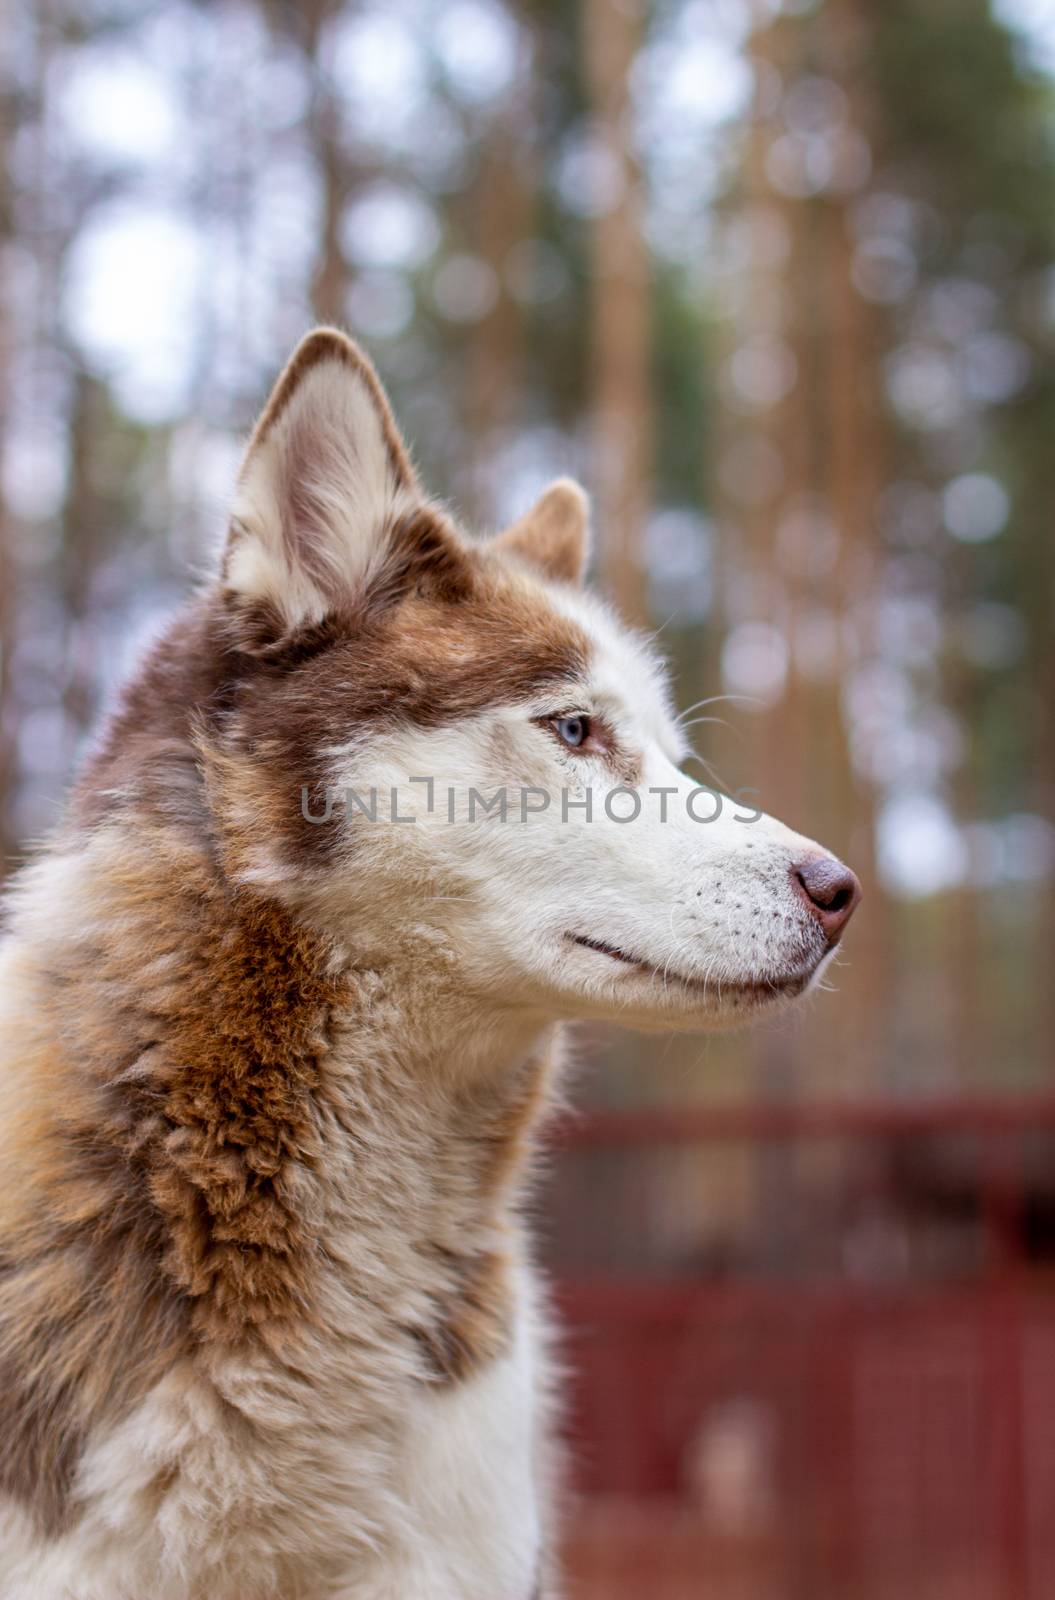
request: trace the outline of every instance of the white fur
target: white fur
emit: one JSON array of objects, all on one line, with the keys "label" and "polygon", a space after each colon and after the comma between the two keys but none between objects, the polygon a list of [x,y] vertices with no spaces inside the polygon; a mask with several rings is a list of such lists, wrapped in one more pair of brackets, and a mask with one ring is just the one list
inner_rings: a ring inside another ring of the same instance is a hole
[{"label": "white fur", "polygon": [[[334,1439],[334,1422],[321,1403],[289,1417],[288,1441],[262,1462],[243,1449],[212,1389],[177,1371],[83,1459],[78,1490],[83,1512],[73,1532],[58,1541],[40,1542],[19,1508],[0,1506],[0,1592],[5,1600],[249,1600],[279,1595],[286,1600],[527,1600],[540,1567],[542,1533],[538,1495],[538,1388],[533,1320],[525,1310],[511,1351],[459,1388],[413,1394],[392,1436],[372,1442],[349,1426],[343,1440]],[[178,1486],[159,1504],[150,1487],[166,1465],[179,1466]],[[228,1386],[261,1389],[261,1374],[252,1370],[226,1373]],[[334,1486],[329,1497],[319,1497],[318,1481]],[[325,1450],[305,1449],[322,1436]]]},{"label": "white fur", "polygon": [[[786,998],[781,985],[815,980],[827,950],[822,932],[792,884],[791,869],[819,847],[769,816],[757,816],[751,803],[700,792],[700,781],[679,767],[686,744],[671,714],[665,674],[645,644],[619,627],[601,603],[558,586],[546,586],[548,601],[587,629],[593,646],[589,674],[580,684],[524,703],[503,705],[439,730],[408,729],[332,749],[333,791],[378,795],[377,824],[356,813],[355,881],[331,873],[306,891],[316,912],[341,929],[360,889],[366,856],[376,892],[384,894],[384,937],[400,926],[446,949],[482,1005],[519,1004],[550,1016],[616,1018],[632,1026],[706,1028],[733,1024]],[[622,782],[604,759],[564,750],[537,719],[572,710],[602,718],[615,730],[621,749],[641,766],[641,815],[629,822],[630,800],[613,795]],[[469,821],[471,789],[488,798],[504,785],[512,800],[508,821],[487,816],[477,801]],[[619,946],[661,975],[570,943],[575,933]],[[526,784],[549,793],[549,808],[518,821],[520,792]],[[396,790],[398,815],[414,821],[392,823],[391,791]],[[432,812],[426,787],[411,778],[434,778]],[[578,805],[592,789],[592,818]],[[329,826],[343,826],[339,804]]]}]

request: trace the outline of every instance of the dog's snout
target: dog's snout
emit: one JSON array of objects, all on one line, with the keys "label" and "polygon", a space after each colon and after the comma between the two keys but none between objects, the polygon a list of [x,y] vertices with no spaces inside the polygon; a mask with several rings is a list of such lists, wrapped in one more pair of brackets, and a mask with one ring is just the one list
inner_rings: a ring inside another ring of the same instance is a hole
[{"label": "dog's snout", "polygon": [[835,857],[822,853],[817,853],[793,865],[790,870],[792,882],[821,926],[830,945],[837,942],[861,898],[861,887],[856,875]]}]

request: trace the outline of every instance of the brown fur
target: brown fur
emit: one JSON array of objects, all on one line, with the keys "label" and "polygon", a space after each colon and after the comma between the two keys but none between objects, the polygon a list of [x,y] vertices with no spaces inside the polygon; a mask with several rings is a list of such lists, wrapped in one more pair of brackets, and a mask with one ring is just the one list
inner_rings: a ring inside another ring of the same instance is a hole
[{"label": "brown fur", "polygon": [[[0,1413],[0,1486],[32,1507],[45,1527],[56,1529],[64,1520],[77,1455],[95,1423],[119,1417],[175,1363],[199,1349],[260,1340],[275,1353],[292,1346],[313,1320],[316,1236],[325,1203],[321,1173],[327,1159],[318,1116],[333,1008],[355,1008],[354,978],[337,971],[331,950],[272,901],[233,890],[212,867],[157,837],[142,839],[135,868],[117,872],[103,890],[105,918],[125,935],[87,940],[65,969],[55,971],[54,1031],[77,1031],[85,1044],[76,1066],[56,1058],[41,1062],[33,1098],[54,1107],[24,1132],[34,1146],[31,1188],[21,1195],[22,1227],[9,1231]],[[540,1057],[517,1078],[458,1101],[448,1113],[448,1139],[468,1177],[479,1227],[421,1239],[436,1284],[431,1313],[407,1329],[422,1350],[431,1381],[460,1380],[504,1348],[508,1330],[508,1261],[498,1221],[529,1157],[529,1130],[544,1101],[549,1063]],[[118,1006],[118,1026],[85,1004],[92,993]],[[136,982],[137,955],[147,969]]]},{"label": "brown fur", "polygon": [[[472,1150],[469,1159],[484,1217],[500,1216],[523,1179],[532,1154],[531,1135],[550,1100],[554,1062],[552,1050],[531,1058],[513,1082],[488,1087],[459,1108],[458,1123],[470,1131]],[[505,1244],[465,1257],[449,1246],[440,1248],[455,1268],[454,1290],[443,1306],[438,1320],[425,1331],[422,1341],[436,1375],[442,1378],[462,1378],[504,1348],[508,1333],[510,1254]]]},{"label": "brown fur", "polygon": [[[218,749],[251,761],[257,783],[290,859],[324,858],[341,845],[340,829],[314,827],[301,815],[301,787],[308,787],[313,812],[320,812],[329,769],[320,751],[333,740],[334,728],[374,728],[403,722],[432,727],[480,712],[490,704],[527,698],[582,676],[588,657],[588,642],[575,624],[529,604],[518,582],[487,551],[467,548],[449,565],[438,557],[421,565],[408,559],[402,564],[402,591],[381,604],[375,596],[262,649],[233,649],[227,634],[229,611],[212,597],[179,622],[146,662],[77,790],[86,815],[96,817],[117,806],[130,779],[151,785],[154,806],[169,815],[181,795],[186,806],[202,796],[195,726]],[[441,546],[445,531],[433,512],[421,512],[402,537],[428,553]],[[265,621],[259,638],[272,638]]]},{"label": "brown fur", "polygon": [[[232,620],[233,599],[220,582],[193,602],[146,659],[78,783],[60,851],[89,860],[82,920],[15,976],[33,1016],[33,1039],[18,1056],[18,1115],[7,1130],[0,1333],[0,1488],[32,1509],[42,1527],[55,1531],[69,1516],[76,1465],[93,1430],[126,1414],[172,1367],[214,1351],[252,1345],[303,1363],[306,1338],[324,1316],[317,1290],[329,1196],[327,1140],[341,1116],[326,1070],[336,1018],[355,1017],[359,982],[329,938],[271,898],[237,882],[261,831],[291,861],[320,860],[340,831],[314,828],[300,816],[300,786],[326,783],[325,747],[338,730],[412,724],[432,727],[567,682],[584,671],[588,646],[579,628],[532,602],[530,585],[496,553],[461,540],[439,512],[424,506],[390,531],[392,555],[379,588],[339,605],[321,622],[287,635],[267,609]],[[437,1089],[428,1137],[445,1141],[459,1206],[410,1245],[422,1262],[422,1290],[402,1328],[428,1382],[457,1382],[503,1349],[509,1332],[510,1243],[504,1222],[530,1152],[530,1131],[546,1099],[548,1063],[539,1057],[512,1079],[454,1097]],[[335,352],[324,333],[293,358],[253,438],[256,449],[289,401],[303,367]],[[393,469],[409,484],[413,473],[370,369],[362,372],[384,416]]]},{"label": "brown fur", "polygon": [[[415,592],[365,622],[358,635],[335,619],[319,654],[263,660],[230,649],[216,600],[200,602],[153,651],[78,788],[74,822],[94,827],[118,817],[139,843],[118,879],[100,888],[108,919],[128,934],[77,950],[77,966],[53,975],[54,1035],[84,1040],[74,1061],[55,1060],[43,1070],[59,1081],[63,1114],[35,1132],[38,1192],[6,1266],[8,1315],[0,1374],[0,1485],[34,1506],[43,1524],[55,1528],[63,1517],[78,1453],[96,1421],[129,1408],[173,1362],[206,1341],[236,1342],[254,1332],[274,1347],[311,1309],[312,1219],[320,1151],[314,1106],[332,1009],[350,1002],[347,979],[336,974],[330,949],[274,902],[232,887],[228,877],[245,843],[225,819],[225,793],[255,794],[290,851],[302,853],[336,830],[311,828],[299,815],[299,783],[324,771],[317,751],[338,718],[352,726],[405,718],[434,724],[560,681],[581,668],[584,645],[572,626],[538,625],[509,579],[475,556],[468,566],[485,608]],[[434,1379],[459,1379],[502,1349],[507,1335],[507,1259],[502,1249],[482,1246],[466,1255],[446,1240],[432,1245],[444,1289],[428,1322],[414,1328]],[[499,1209],[520,1171],[545,1088],[541,1063],[514,1089],[464,1109],[483,1208]],[[169,962],[162,980],[128,984],[139,962]],[[120,1008],[120,1015],[85,1016],[86,994]]]},{"label": "brown fur", "polygon": [[440,1382],[460,1381],[505,1349],[508,1336],[509,1275],[510,1263],[505,1253],[493,1251],[463,1260],[454,1257],[447,1262],[454,1272],[454,1286],[449,1298],[440,1304],[435,1321],[411,1330],[421,1345],[431,1371]]},{"label": "brown fur", "polygon": [[[311,1168],[320,1155],[312,1108],[330,1010],[346,991],[323,945],[274,903],[233,891],[190,850],[177,856],[159,840],[159,850],[102,888],[108,914],[135,930],[132,939],[93,937],[53,977],[53,1033],[83,1040],[76,1059],[38,1062],[36,1089],[47,1112],[21,1229],[9,1230],[3,1347],[7,1380],[0,1385],[0,1482],[34,1503],[48,1524],[57,1519],[82,1439],[98,1416],[119,1412],[201,1339],[232,1341],[265,1324],[271,1341],[306,1308],[311,1256]],[[137,956],[161,970],[160,979],[129,982]],[[117,1004],[117,1018],[92,1013],[91,996]]]}]

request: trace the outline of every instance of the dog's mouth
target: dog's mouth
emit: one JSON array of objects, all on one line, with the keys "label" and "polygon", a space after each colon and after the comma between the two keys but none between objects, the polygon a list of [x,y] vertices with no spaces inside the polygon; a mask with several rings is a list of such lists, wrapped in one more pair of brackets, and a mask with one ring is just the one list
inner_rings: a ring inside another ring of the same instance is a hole
[{"label": "dog's mouth", "polygon": [[574,944],[632,968],[643,975],[653,977],[666,986],[674,985],[700,995],[706,992],[713,1000],[738,996],[765,1000],[780,997],[793,998],[805,990],[814,974],[814,969],[785,973],[776,973],[766,978],[738,981],[718,980],[692,977],[666,967],[659,967],[608,942],[579,934],[569,933],[566,937]]}]

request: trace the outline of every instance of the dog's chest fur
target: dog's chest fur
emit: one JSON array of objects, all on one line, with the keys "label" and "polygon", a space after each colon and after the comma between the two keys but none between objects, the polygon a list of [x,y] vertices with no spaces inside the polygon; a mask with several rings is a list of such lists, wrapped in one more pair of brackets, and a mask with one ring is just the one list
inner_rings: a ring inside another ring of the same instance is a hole
[{"label": "dog's chest fur", "polygon": [[509,1349],[456,1387],[424,1391],[375,1362],[370,1386],[334,1361],[325,1380],[261,1360],[219,1362],[207,1376],[192,1366],[172,1372],[121,1424],[92,1443],[79,1466],[77,1522],[57,1539],[42,1540],[20,1506],[0,1507],[0,1574],[6,1600],[216,1600],[244,1600],[247,1595],[295,1600],[402,1600],[531,1600],[544,1558],[537,1357],[533,1320],[526,1308],[515,1320]]},{"label": "dog's chest fur", "polygon": [[[10,1395],[17,1434],[0,1525],[0,1588],[12,1600],[110,1600],[336,1596],[528,1600],[540,1562],[539,1503],[545,1476],[539,1418],[539,1323],[514,1206],[530,1128],[545,1086],[544,1059],[524,1050],[498,1074],[465,1074],[426,1046],[377,973],[351,970],[337,951],[315,945],[273,908],[239,905],[192,860],[173,873],[167,895],[144,896],[124,839],[111,860],[101,839],[86,854],[50,865],[51,914],[24,928],[7,960],[20,1011],[20,1086],[8,1125],[7,1230],[12,1250],[3,1344],[19,1371],[39,1374]],[[157,878],[159,862],[146,845],[141,869]],[[48,1321],[33,1316],[34,1292],[48,1308]],[[29,1114],[50,1123],[18,1132]]]}]

